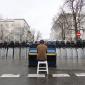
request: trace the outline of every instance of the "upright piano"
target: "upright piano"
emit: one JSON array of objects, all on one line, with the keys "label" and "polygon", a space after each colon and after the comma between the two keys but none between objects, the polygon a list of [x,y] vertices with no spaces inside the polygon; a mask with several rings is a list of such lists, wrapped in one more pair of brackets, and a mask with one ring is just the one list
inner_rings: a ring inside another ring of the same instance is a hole
[{"label": "upright piano", "polygon": [[[37,65],[37,51],[36,47],[37,49],[37,44],[32,44],[32,46],[31,44],[29,48],[28,61],[28,66],[31,67],[36,67]],[[56,67],[56,46],[54,45],[46,45],[48,46],[47,55],[48,66],[51,67]]]}]

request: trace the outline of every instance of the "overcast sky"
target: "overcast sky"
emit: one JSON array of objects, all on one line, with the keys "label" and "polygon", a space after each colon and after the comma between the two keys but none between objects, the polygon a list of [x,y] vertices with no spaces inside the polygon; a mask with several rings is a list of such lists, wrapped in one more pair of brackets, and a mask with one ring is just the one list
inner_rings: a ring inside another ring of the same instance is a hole
[{"label": "overcast sky", "polygon": [[52,20],[54,16],[58,13],[59,9],[63,4],[64,0],[0,0],[0,14],[4,19],[4,17],[7,18],[25,18],[28,23],[31,27],[32,28],[36,31],[37,31],[39,30],[42,34],[42,36],[44,39],[49,38],[49,34],[52,26]]}]

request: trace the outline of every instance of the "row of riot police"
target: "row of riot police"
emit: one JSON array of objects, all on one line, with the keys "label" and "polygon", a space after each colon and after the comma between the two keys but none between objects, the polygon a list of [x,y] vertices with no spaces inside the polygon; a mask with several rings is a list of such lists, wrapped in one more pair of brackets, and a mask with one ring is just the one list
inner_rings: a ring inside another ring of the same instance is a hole
[{"label": "row of riot police", "polygon": [[19,43],[18,41],[16,42],[11,41],[9,42],[4,41],[3,43],[0,43],[0,48],[6,48],[11,47],[9,48],[18,47],[29,47],[29,43],[25,42],[23,42]]},{"label": "row of riot police", "polygon": [[69,42],[71,41],[65,41],[67,42],[63,41],[56,41],[56,48],[84,48],[85,46],[85,40],[80,40],[82,41],[78,41],[74,42],[74,41]]},{"label": "row of riot police", "polygon": [[[75,48],[84,48],[85,46],[85,40],[80,40],[82,41],[75,41],[77,42],[71,41],[72,42],[68,41],[54,41],[56,42],[50,41],[50,43],[48,42],[46,43],[48,47],[48,45],[52,46],[51,45],[54,47],[59,48],[72,48],[70,47]],[[0,48],[15,47],[29,47],[29,43],[27,42],[23,42],[19,43],[18,41],[14,42],[12,41],[8,42],[4,41],[3,44],[1,41],[0,46]],[[30,46],[35,46],[35,48],[37,44],[35,43],[36,44],[30,43],[34,45],[32,45]]]}]

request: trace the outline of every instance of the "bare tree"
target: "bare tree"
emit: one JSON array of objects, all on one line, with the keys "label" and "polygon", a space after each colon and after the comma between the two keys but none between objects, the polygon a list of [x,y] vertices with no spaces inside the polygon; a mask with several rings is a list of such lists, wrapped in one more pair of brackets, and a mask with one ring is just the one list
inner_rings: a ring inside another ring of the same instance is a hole
[{"label": "bare tree", "polygon": [[31,34],[30,38],[31,36],[31,41],[33,41],[34,43],[35,39],[35,30],[34,29],[30,29]]},{"label": "bare tree", "polygon": [[5,25],[5,24],[0,23],[0,40],[5,41],[3,40],[8,40],[6,39],[8,34],[8,30],[6,30]]},{"label": "bare tree", "polygon": [[30,41],[28,42],[33,41],[34,41],[34,35],[30,32],[32,31],[28,30],[26,36],[26,41]]},{"label": "bare tree", "polygon": [[83,25],[85,22],[85,16],[82,10],[84,10],[85,2],[85,0],[66,0],[60,13],[58,17],[55,16],[54,19],[52,29],[57,32],[54,33],[57,33],[60,29],[61,31],[61,36],[63,40],[64,40],[67,35],[68,37],[68,34],[71,34],[69,36],[73,37],[71,36],[72,31],[75,35],[75,39],[78,40],[79,38],[77,36],[77,32],[81,30],[85,30],[81,28],[85,28],[81,26],[85,26]]},{"label": "bare tree", "polygon": [[0,39],[3,40],[4,32],[4,28],[2,24],[0,26]]},{"label": "bare tree", "polygon": [[40,39],[41,37],[41,32],[39,30],[36,35],[36,41]]},{"label": "bare tree", "polygon": [[40,31],[36,32],[34,29],[30,29],[30,34],[31,32],[30,37],[31,41],[36,41],[40,39],[41,37],[41,32]]},{"label": "bare tree", "polygon": [[75,39],[78,40],[78,39],[77,35],[76,35],[79,30],[80,32],[80,24],[82,17],[81,18],[82,14],[82,11],[85,5],[85,0],[66,0],[65,4],[71,13],[72,14],[73,22],[74,29],[75,33]]},{"label": "bare tree", "polygon": [[61,34],[62,40],[66,40],[65,39],[69,31],[67,30],[70,29],[72,26],[72,24],[70,19],[71,15],[72,14],[67,13],[66,14],[62,8],[61,12],[57,18],[55,16],[55,22],[54,20],[52,29],[57,33],[60,31],[58,30],[61,30]]}]

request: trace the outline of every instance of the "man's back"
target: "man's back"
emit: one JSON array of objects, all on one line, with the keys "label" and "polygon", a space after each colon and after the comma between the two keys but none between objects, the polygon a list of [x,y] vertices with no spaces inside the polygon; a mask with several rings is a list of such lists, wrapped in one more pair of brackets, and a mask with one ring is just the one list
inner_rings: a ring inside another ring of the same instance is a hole
[{"label": "man's back", "polygon": [[37,46],[37,53],[38,51],[37,58],[39,60],[47,60],[47,54],[46,56],[47,50],[47,46],[43,44],[41,44]]}]

